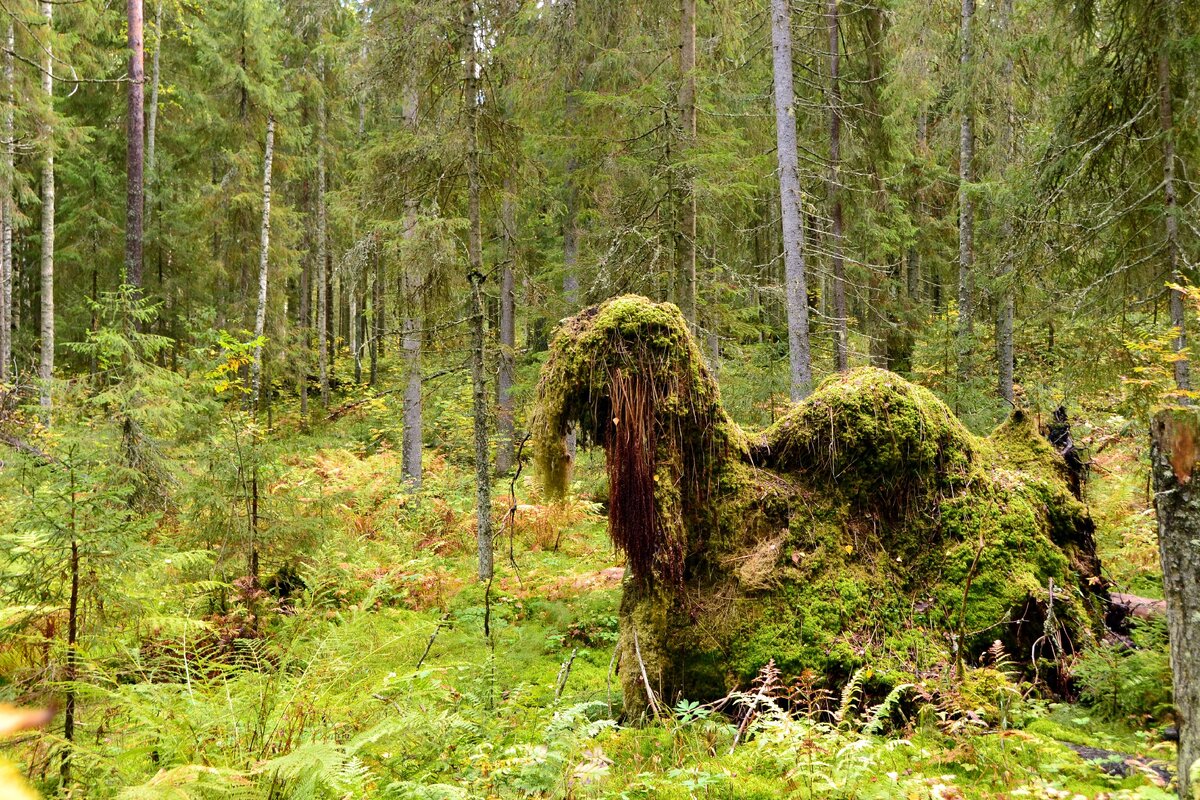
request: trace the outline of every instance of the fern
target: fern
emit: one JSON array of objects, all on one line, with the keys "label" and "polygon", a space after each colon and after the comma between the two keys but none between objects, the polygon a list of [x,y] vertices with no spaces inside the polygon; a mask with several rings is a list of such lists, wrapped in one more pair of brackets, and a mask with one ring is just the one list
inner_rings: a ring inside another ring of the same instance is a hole
[{"label": "fern", "polygon": [[891,690],[881,703],[874,707],[869,719],[863,728],[863,733],[870,735],[878,735],[882,734],[887,723],[892,717],[906,693],[914,687],[910,682],[898,685]]},{"label": "fern", "polygon": [[854,716],[856,706],[861,703],[864,683],[871,675],[871,670],[867,667],[861,667],[854,672],[849,680],[843,688],[839,707],[835,715],[835,721],[840,725],[846,725]]}]

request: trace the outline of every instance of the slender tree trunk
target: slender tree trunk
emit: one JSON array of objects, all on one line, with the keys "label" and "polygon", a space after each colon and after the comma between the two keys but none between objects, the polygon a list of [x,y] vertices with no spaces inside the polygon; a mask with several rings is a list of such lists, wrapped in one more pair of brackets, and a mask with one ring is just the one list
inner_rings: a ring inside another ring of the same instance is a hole
[{"label": "slender tree trunk", "polygon": [[789,357],[790,395],[793,401],[800,401],[811,391],[813,382],[809,333],[809,314],[805,258],[805,230],[801,206],[801,192],[799,184],[796,119],[792,64],[793,57],[789,0],[772,0],[771,17],[773,52],[773,81],[781,210]]},{"label": "slender tree trunk", "polygon": [[[1010,203],[1009,207],[1001,209],[1003,216],[1001,227],[1002,251],[999,264],[996,333],[998,368],[998,393],[1011,405],[1014,401],[1014,246],[1013,210]],[[1016,120],[1012,28],[1013,0],[1001,0],[1000,7],[1001,38],[1003,45],[1009,49],[1003,62],[1004,102],[1005,119],[1002,125],[1000,148],[1005,165],[1001,171],[1006,183],[1016,156]]]},{"label": "slender tree trunk", "polygon": [[[696,255],[697,211],[693,172],[690,165],[685,165],[681,173],[678,189],[679,225],[676,235],[676,269],[677,295],[681,309],[694,329],[697,322],[698,297]],[[696,92],[696,0],[680,0],[680,48],[678,105],[680,117],[681,137],[678,156],[686,162],[695,143],[697,131]]]},{"label": "slender tree trunk", "polygon": [[974,223],[971,187],[973,180],[974,135],[973,60],[972,26],[975,9],[975,0],[961,0],[960,57],[960,101],[961,105],[959,187],[959,269],[958,282],[957,373],[960,384],[965,383],[970,377],[973,348],[974,284]]},{"label": "slender tree trunk", "polygon": [[[579,306],[579,274],[578,265],[579,237],[578,214],[579,210],[578,169],[577,161],[573,153],[566,160],[564,216],[563,223],[563,255],[564,261],[563,294],[569,314],[575,314]],[[575,135],[578,100],[576,95],[581,81],[580,69],[578,65],[569,73],[566,89],[565,112],[566,127],[570,135]],[[565,445],[568,456],[573,462],[577,446],[577,433],[573,424],[567,433]]]},{"label": "slender tree trunk", "polygon": [[[45,424],[49,425],[52,409],[51,381],[53,376],[55,348],[54,287],[55,225],[55,151],[54,134],[51,122],[44,122],[41,131],[45,151],[43,160],[41,180],[42,207],[41,220],[41,301],[39,378],[40,382],[40,402]],[[49,106],[53,106],[54,81],[52,69],[54,65],[51,35],[53,31],[53,3],[41,0],[41,12],[45,20],[47,36],[43,46],[42,75],[42,88]]]},{"label": "slender tree trunk", "polygon": [[329,311],[330,291],[327,256],[326,163],[326,122],[325,79],[325,58],[323,52],[318,58],[319,87],[318,93],[317,140],[317,182],[316,193],[317,217],[316,226],[317,274],[316,279],[317,301],[317,345],[321,403],[323,408],[328,408],[330,401],[329,370]]},{"label": "slender tree trunk", "polygon": [[353,361],[355,382],[360,384],[362,380],[362,362],[359,335],[359,323],[360,313],[357,280],[351,280],[349,286],[343,288],[348,294],[348,324],[349,344]]},{"label": "slender tree trunk", "polygon": [[64,708],[64,736],[67,746],[63,751],[60,772],[62,783],[65,787],[71,783],[71,770],[76,717],[76,694],[74,683],[77,677],[77,653],[79,601],[80,556],[78,542],[75,536],[75,512],[73,507],[71,513],[72,538],[70,544],[70,591],[68,603],[68,626],[66,663],[63,677],[66,685]]},{"label": "slender tree trunk", "polygon": [[463,0],[463,32],[466,55],[464,59],[467,112],[466,116],[468,141],[467,163],[468,197],[468,256],[469,262],[471,351],[477,507],[478,571],[480,580],[489,580],[493,573],[493,548],[491,518],[490,469],[488,438],[488,405],[486,391],[484,354],[485,314],[483,292],[483,265],[481,211],[482,178],[480,172],[479,116],[480,112],[477,85],[477,56],[475,38],[474,0]]},{"label": "slender tree trunk", "polygon": [[[156,155],[156,139],[161,71],[161,53],[163,45],[162,20],[163,12],[163,1],[158,0],[156,4],[154,29],[155,33],[155,45],[151,67],[151,83],[149,103],[146,118],[145,198],[144,205],[144,218],[146,228],[150,228],[153,212],[154,194],[157,188]],[[161,273],[159,279],[161,284]]]},{"label": "slender tree trunk", "polygon": [[[310,248],[309,255],[303,259],[298,290],[298,320],[300,331],[300,343],[298,365],[299,378],[298,391],[300,402],[300,429],[306,429],[308,422],[308,387],[312,345],[312,283],[313,261]],[[304,191],[305,196],[306,204],[308,192]]]},{"label": "slender tree trunk", "polygon": [[499,442],[496,457],[496,471],[501,474],[508,473],[513,466],[515,457],[514,408],[513,390],[515,363],[515,267],[517,256],[516,233],[516,220],[513,183],[510,177],[506,184],[502,207],[502,223],[504,230],[506,257],[501,277],[499,319],[499,365],[497,381],[498,401],[498,424]]},{"label": "slender tree trunk", "polygon": [[1164,594],[1166,603],[1176,718],[1179,730],[1178,777],[1180,798],[1192,798],[1196,787],[1189,785],[1195,767],[1200,760],[1200,548],[1195,544],[1200,537],[1200,489],[1193,477],[1200,450],[1200,413],[1190,407],[1161,410],[1154,418],[1151,429],[1151,465],[1153,474]]},{"label": "slender tree trunk", "polygon": [[14,196],[15,140],[14,112],[15,106],[15,81],[14,64],[15,34],[14,23],[10,18],[7,29],[7,48],[4,60],[4,76],[5,80],[3,125],[4,163],[0,170],[0,383],[9,380],[12,360],[12,332],[15,327],[15,319],[13,301],[13,233],[15,210]]},{"label": "slender tree trunk", "polygon": [[848,346],[848,314],[846,300],[845,268],[843,250],[843,225],[841,173],[840,169],[841,141],[840,42],[838,0],[828,0],[827,8],[830,78],[829,109],[830,113],[830,175],[829,184],[830,206],[830,248],[833,274],[834,326],[834,344],[835,368],[839,371],[845,371],[849,369]]},{"label": "slender tree trunk", "polygon": [[382,277],[381,262],[377,239],[372,245],[370,273],[370,313],[368,317],[368,324],[369,386],[375,386],[378,378],[378,365],[379,347],[383,332]]},{"label": "slender tree trunk", "polygon": [[[404,264],[403,290],[401,301],[405,310],[402,322],[402,347],[407,373],[403,415],[402,476],[413,489],[420,489],[422,482],[423,417],[422,388],[422,322],[417,310],[422,300],[415,295],[420,282],[410,276],[416,265]],[[415,89],[408,87],[405,92],[404,119],[410,130],[415,130],[418,120],[418,96]],[[412,239],[417,221],[417,202],[410,197],[406,202],[405,238]]]},{"label": "slender tree trunk", "polygon": [[[1181,270],[1178,225],[1178,207],[1175,180],[1175,164],[1176,160],[1172,88],[1170,83],[1171,67],[1166,42],[1163,43],[1158,58],[1158,83],[1160,128],[1163,145],[1163,186],[1165,249],[1167,260],[1167,270],[1174,284],[1181,286],[1187,281]],[[1176,334],[1172,345],[1177,357],[1174,363],[1174,375],[1177,388],[1182,391],[1190,390],[1189,361],[1186,356],[1187,346],[1185,300],[1183,292],[1178,289],[1170,289],[1170,318]]]},{"label": "slender tree trunk", "polygon": [[254,333],[256,341],[252,369],[250,408],[256,414],[258,409],[261,387],[263,346],[261,341],[264,336],[268,289],[271,202],[272,194],[272,173],[275,131],[275,118],[272,113],[268,116],[266,132],[262,193],[263,197],[262,218],[260,236],[260,252],[258,282],[258,293]]},{"label": "slender tree trunk", "polygon": [[127,7],[129,62],[127,117],[127,208],[125,262],[126,282],[139,290],[142,285],[143,253],[144,148],[144,98],[145,78],[144,69],[143,0],[128,0]]}]

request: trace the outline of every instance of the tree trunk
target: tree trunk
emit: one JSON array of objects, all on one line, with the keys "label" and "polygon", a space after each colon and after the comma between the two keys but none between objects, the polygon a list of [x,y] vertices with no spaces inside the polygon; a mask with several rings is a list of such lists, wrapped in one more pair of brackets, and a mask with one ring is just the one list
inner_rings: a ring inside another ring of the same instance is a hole
[{"label": "tree trunk", "polygon": [[827,5],[830,77],[829,109],[830,113],[830,170],[829,187],[830,211],[830,248],[833,277],[833,289],[834,345],[835,367],[838,371],[845,371],[849,369],[848,348],[848,314],[846,302],[846,287],[843,248],[843,220],[841,196],[842,192],[840,167],[841,133],[840,49],[838,0],[829,0]]},{"label": "tree trunk", "polygon": [[[1170,83],[1170,60],[1165,42],[1161,48],[1158,59],[1158,79],[1160,128],[1163,144],[1163,178],[1165,241],[1167,261],[1167,271],[1175,285],[1181,286],[1187,281],[1180,268],[1177,193],[1175,182],[1175,146],[1172,90]],[[1186,356],[1187,343],[1186,328],[1185,297],[1181,289],[1170,289],[1170,319],[1176,333],[1172,346],[1177,357],[1174,363],[1174,377],[1178,389],[1182,391],[1190,390],[1189,362]]]},{"label": "tree trunk", "polygon": [[506,255],[501,278],[500,296],[499,343],[499,365],[497,382],[498,400],[498,426],[499,440],[496,458],[496,472],[502,474],[508,473],[513,466],[515,457],[514,408],[513,390],[515,353],[515,309],[514,276],[517,256],[515,204],[513,194],[513,183],[511,178],[507,181],[502,206],[502,221]]},{"label": "tree trunk", "polygon": [[[300,330],[300,343],[298,363],[299,378],[298,389],[300,404],[300,424],[302,429],[307,429],[308,421],[308,388],[312,343],[311,329],[312,311],[312,282],[313,262],[311,248],[307,248],[308,255],[302,261],[298,292],[298,322]],[[309,193],[305,181],[304,198],[304,205],[308,205]]]},{"label": "tree trunk", "polygon": [[[569,314],[576,314],[579,306],[579,278],[578,267],[579,229],[578,225],[579,195],[576,175],[578,166],[573,152],[566,160],[565,195],[563,229],[563,253],[564,261],[563,294]],[[566,89],[565,111],[566,127],[570,134],[574,135],[578,101],[576,93],[579,88],[580,74],[578,67],[570,72]],[[573,425],[566,436],[565,445],[568,456],[573,462],[576,454],[577,444],[577,434]]]},{"label": "tree trunk", "polygon": [[12,359],[12,332],[15,327],[15,318],[13,300],[13,233],[15,210],[14,194],[15,140],[14,112],[15,106],[15,79],[14,66],[15,30],[13,22],[10,18],[7,30],[7,48],[4,60],[4,77],[5,81],[3,126],[4,162],[0,172],[0,264],[0,382],[8,381]]},{"label": "tree trunk", "polygon": [[369,386],[375,386],[378,378],[378,366],[379,348],[383,332],[382,278],[381,259],[379,252],[378,240],[376,238],[371,249],[370,280],[369,296],[370,304],[370,312],[368,316],[367,334],[369,365]]},{"label": "tree trunk", "polygon": [[75,514],[73,506],[71,513],[70,569],[70,592],[68,602],[68,623],[66,663],[63,677],[66,685],[64,708],[64,740],[68,743],[62,754],[60,774],[63,785],[68,786],[71,781],[71,767],[75,734],[76,708],[76,694],[74,683],[77,677],[77,653],[79,601],[80,556],[78,542],[75,536]]},{"label": "tree trunk", "polygon": [[317,345],[321,403],[323,408],[327,409],[330,401],[329,372],[329,279],[327,259],[326,165],[326,122],[325,79],[325,59],[322,53],[318,59],[319,84],[318,90],[317,145],[317,179],[316,196],[317,214],[316,229],[317,273],[316,280],[317,302]]},{"label": "tree trunk", "polygon": [[465,73],[468,137],[467,165],[469,230],[468,237],[469,280],[471,288],[470,304],[471,358],[472,376],[477,508],[478,573],[480,580],[490,580],[493,574],[493,548],[491,518],[490,467],[488,440],[488,406],[486,393],[484,351],[485,315],[483,295],[483,263],[480,201],[482,190],[482,180],[480,172],[479,116],[480,110],[477,90],[474,0],[464,0]]},{"label": "tree trunk", "polygon": [[957,372],[960,385],[970,378],[973,345],[974,281],[973,210],[970,192],[973,179],[974,131],[972,40],[972,25],[975,8],[975,0],[961,0],[960,56],[960,100],[961,106],[959,184],[959,274],[958,279]]},{"label": "tree trunk", "polygon": [[790,395],[793,402],[803,399],[812,389],[812,374],[805,255],[805,230],[801,207],[792,63],[793,59],[789,0],[772,0],[773,81],[781,210],[789,357]]},{"label": "tree trunk", "polygon": [[144,150],[144,96],[145,80],[144,67],[143,0],[127,0],[129,64],[127,120],[127,208],[125,262],[126,282],[139,290],[142,285],[143,251]]},{"label": "tree trunk", "polygon": [[[1014,261],[1014,242],[1013,210],[1010,202],[1009,207],[1001,209],[1003,216],[1001,227],[1002,251],[999,264],[996,333],[998,365],[998,392],[1011,406],[1014,402],[1014,288],[1013,283]],[[1016,155],[1015,127],[1016,123],[1012,28],[1013,0],[1001,0],[1000,11],[1001,41],[1009,50],[1004,59],[1003,68],[1005,120],[1002,125],[1000,148],[1003,160],[1002,176],[1007,184]]]},{"label": "tree trunk", "polygon": [[1151,463],[1154,482],[1160,553],[1170,646],[1175,708],[1179,733],[1178,776],[1180,798],[1190,798],[1189,785],[1190,771],[1200,760],[1200,548],[1195,545],[1200,536],[1200,487],[1191,482],[1200,450],[1200,413],[1193,409],[1176,408],[1160,411],[1153,420],[1151,431]]},{"label": "tree trunk", "polygon": [[263,180],[263,202],[260,241],[260,253],[258,283],[258,295],[255,320],[254,336],[256,340],[252,370],[250,408],[252,412],[258,413],[262,371],[262,339],[264,335],[268,288],[268,280],[272,181],[272,170],[274,150],[275,119],[273,114],[268,116],[266,132]]},{"label": "tree trunk", "polygon": [[156,165],[156,137],[161,71],[160,67],[163,42],[162,24],[163,6],[162,0],[157,0],[155,14],[155,45],[151,68],[151,88],[146,120],[145,196],[144,207],[144,219],[146,228],[150,228],[153,212],[154,194],[157,180]]},{"label": "tree trunk", "polygon": [[[43,123],[41,133],[45,149],[41,178],[42,209],[41,214],[41,231],[42,235],[40,273],[41,277],[40,360],[39,367],[40,403],[45,424],[49,425],[52,408],[51,382],[53,375],[55,348],[54,289],[55,224],[55,149],[52,125],[49,121]],[[42,88],[49,106],[53,105],[54,80],[52,71],[54,64],[51,35],[53,30],[53,2],[41,0],[41,12],[45,20],[47,37],[43,47],[42,74]]]},{"label": "tree trunk", "polygon": [[[401,299],[406,310],[402,322],[402,348],[407,370],[407,380],[404,398],[402,456],[402,477],[414,489],[420,489],[422,482],[423,416],[422,391],[422,341],[421,320],[415,310],[420,307],[420,299],[415,296],[418,281],[409,279],[412,264],[404,264],[404,295]],[[405,91],[404,119],[410,130],[416,129],[418,115],[418,94],[410,87]],[[412,239],[417,221],[417,208],[415,200],[410,197],[406,202],[405,238]]]},{"label": "tree trunk", "polygon": [[[676,235],[676,266],[677,296],[680,307],[691,326],[695,329],[698,309],[696,256],[697,209],[691,165],[685,165],[681,172],[678,197],[679,225]],[[678,107],[680,116],[681,136],[679,156],[685,162],[691,152],[697,133],[695,68],[696,64],[696,0],[680,0],[680,47]]]}]

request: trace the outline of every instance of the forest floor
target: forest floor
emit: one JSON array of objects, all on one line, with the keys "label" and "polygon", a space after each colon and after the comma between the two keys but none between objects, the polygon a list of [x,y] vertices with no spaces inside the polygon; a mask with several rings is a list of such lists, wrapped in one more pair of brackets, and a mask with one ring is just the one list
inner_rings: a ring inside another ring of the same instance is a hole
[{"label": "forest floor", "polygon": [[[314,435],[276,437],[274,463],[261,466],[258,547],[264,579],[294,564],[305,586],[283,603],[242,582],[213,580],[214,561],[243,545],[211,532],[236,527],[245,482],[212,462],[213,441],[198,441],[178,458],[189,464],[179,506],[165,515],[116,594],[89,614],[106,629],[84,642],[75,776],[84,797],[435,798],[547,797],[876,798],[1167,798],[1162,769],[1173,764],[1173,745],[1159,741],[1165,655],[1162,636],[1147,638],[1147,651],[1105,647],[1080,664],[1081,686],[1090,703],[1048,700],[1019,679],[973,708],[952,709],[906,721],[884,735],[868,735],[866,702],[801,685],[795,707],[833,705],[829,714],[765,713],[741,734],[738,719],[685,700],[666,719],[640,727],[620,723],[620,683],[611,674],[623,569],[608,541],[601,506],[591,501],[604,473],[601,453],[583,454],[572,500],[541,506],[529,471],[497,494],[497,577],[489,589],[475,580],[475,529],[470,465],[435,453],[427,455],[424,491],[411,495],[399,484],[400,460],[387,429],[394,414],[382,401],[358,408]],[[1107,572],[1122,589],[1153,597],[1158,591],[1153,524],[1136,437],[1098,430],[1081,432],[1097,452],[1089,496]],[[10,751],[42,789],[54,790],[58,738],[47,734]],[[0,651],[0,675],[15,676],[32,657],[11,646]]]}]

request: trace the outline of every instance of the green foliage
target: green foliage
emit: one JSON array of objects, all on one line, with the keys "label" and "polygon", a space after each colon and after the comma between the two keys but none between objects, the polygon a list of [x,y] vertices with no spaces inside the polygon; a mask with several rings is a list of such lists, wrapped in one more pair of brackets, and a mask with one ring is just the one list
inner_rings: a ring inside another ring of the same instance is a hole
[{"label": "green foliage", "polygon": [[1132,630],[1132,646],[1119,641],[1106,641],[1084,653],[1074,667],[1074,674],[1079,682],[1084,700],[1094,708],[1096,713],[1107,719],[1142,724],[1162,719],[1171,710],[1172,684],[1165,623],[1161,620],[1146,620]]}]

